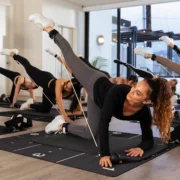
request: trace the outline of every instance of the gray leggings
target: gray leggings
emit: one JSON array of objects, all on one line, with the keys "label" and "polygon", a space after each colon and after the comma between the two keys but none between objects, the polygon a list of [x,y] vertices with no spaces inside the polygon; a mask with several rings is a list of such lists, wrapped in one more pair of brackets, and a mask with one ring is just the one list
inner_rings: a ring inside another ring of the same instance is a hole
[{"label": "gray leggings", "polygon": [[[58,33],[54,36],[54,41],[58,46],[61,50],[65,59],[67,64],[72,71],[75,76],[83,86],[86,90],[88,94],[88,121],[93,134],[96,137],[98,133],[99,123],[100,122],[101,110],[94,102],[94,98],[93,94],[94,85],[97,80],[98,79],[102,77],[108,77],[103,73],[101,72],[93,69],[87,65],[75,55],[69,43]],[[68,132],[81,137],[88,139],[92,139],[91,132],[90,134],[89,128],[85,119],[81,119],[73,122],[68,125]]]}]

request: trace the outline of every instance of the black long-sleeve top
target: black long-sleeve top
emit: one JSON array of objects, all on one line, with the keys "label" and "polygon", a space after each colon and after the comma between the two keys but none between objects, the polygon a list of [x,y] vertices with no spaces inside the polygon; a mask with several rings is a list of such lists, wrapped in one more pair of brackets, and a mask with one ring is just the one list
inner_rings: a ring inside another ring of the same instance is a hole
[{"label": "black long-sleeve top", "polygon": [[109,126],[112,116],[122,120],[136,120],[140,121],[140,125],[142,133],[142,140],[138,147],[145,151],[145,150],[150,149],[153,145],[154,144],[153,135],[151,127],[152,121],[152,116],[149,107],[145,105],[142,109],[133,115],[129,116],[123,116],[123,107],[126,97],[129,92],[131,88],[130,86],[126,85],[115,85],[110,82],[107,78],[103,77],[97,80],[94,86],[94,100],[96,104],[97,105],[102,109],[101,118],[99,126],[100,149],[100,151],[101,156],[106,156],[110,155],[109,144],[109,134],[108,132]]}]

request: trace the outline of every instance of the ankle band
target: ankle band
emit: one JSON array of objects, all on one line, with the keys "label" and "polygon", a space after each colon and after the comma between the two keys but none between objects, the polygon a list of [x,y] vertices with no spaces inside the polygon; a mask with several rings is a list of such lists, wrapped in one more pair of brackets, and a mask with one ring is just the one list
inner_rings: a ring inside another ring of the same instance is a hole
[{"label": "ankle band", "polygon": [[151,60],[155,61],[156,59],[156,55],[154,54],[153,53]]},{"label": "ankle band", "polygon": [[62,130],[63,134],[67,134],[68,133],[68,129],[67,128],[69,124],[70,123],[64,123],[62,126]]},{"label": "ankle band", "polygon": [[58,35],[58,31],[54,29],[53,30],[49,32],[49,37],[52,39],[54,39],[54,37],[57,33]]}]

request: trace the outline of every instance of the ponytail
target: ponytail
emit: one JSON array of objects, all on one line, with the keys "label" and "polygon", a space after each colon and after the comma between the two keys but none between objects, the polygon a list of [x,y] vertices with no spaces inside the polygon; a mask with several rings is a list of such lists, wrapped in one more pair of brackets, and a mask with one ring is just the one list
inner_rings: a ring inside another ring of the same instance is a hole
[{"label": "ponytail", "polygon": [[146,79],[147,82],[151,89],[148,93],[153,104],[154,111],[153,112],[153,119],[155,126],[156,124],[158,128],[162,139],[167,143],[170,138],[170,127],[172,119],[171,100],[170,102],[171,96],[171,90],[169,86],[168,85],[166,80],[161,78],[157,78],[155,79]]}]

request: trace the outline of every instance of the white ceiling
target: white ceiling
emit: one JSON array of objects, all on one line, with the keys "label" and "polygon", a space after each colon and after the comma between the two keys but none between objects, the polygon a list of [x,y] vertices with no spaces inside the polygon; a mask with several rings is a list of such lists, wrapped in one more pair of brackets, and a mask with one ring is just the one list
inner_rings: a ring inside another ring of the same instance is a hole
[{"label": "white ceiling", "polygon": [[[78,5],[85,7],[94,6],[100,5],[111,4],[124,2],[133,1],[133,0],[65,0],[64,1],[72,3]],[[134,0],[135,1],[136,1],[138,0]]]},{"label": "white ceiling", "polygon": [[113,9],[122,7],[126,7],[142,5],[150,4],[161,3],[171,2],[176,1],[180,1],[178,0],[63,0],[63,1],[77,5],[83,7],[83,10],[86,11],[102,10],[105,9]]}]

